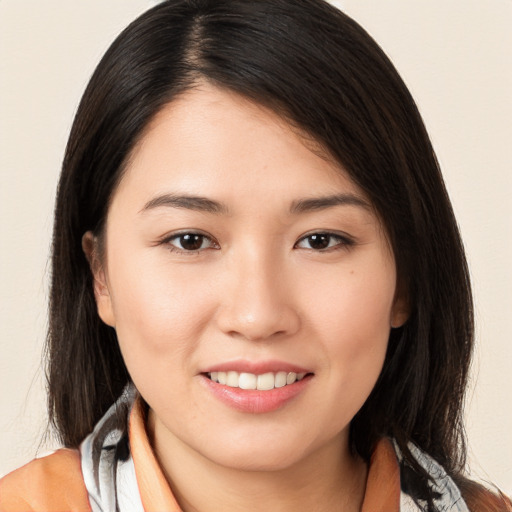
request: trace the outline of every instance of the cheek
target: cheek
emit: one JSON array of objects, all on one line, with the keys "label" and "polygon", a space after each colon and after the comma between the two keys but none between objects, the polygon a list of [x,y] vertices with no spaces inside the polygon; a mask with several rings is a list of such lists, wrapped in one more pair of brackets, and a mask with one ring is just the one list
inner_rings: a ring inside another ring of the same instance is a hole
[{"label": "cheek", "polygon": [[[350,345],[369,347],[383,339],[387,340],[389,334],[391,315],[395,292],[395,271],[392,265],[386,265],[382,262],[364,261],[356,267],[349,269],[342,268],[338,275],[328,274],[324,277],[316,273],[305,284],[304,288],[310,290],[311,299],[306,305],[309,317],[319,329],[330,330],[333,343],[336,339],[343,340]],[[376,270],[371,272],[375,266]]]},{"label": "cheek", "polygon": [[325,356],[324,363],[329,370],[329,377],[338,397],[350,392],[356,412],[370,393],[381,371],[387,348],[390,330],[390,318],[395,292],[395,275],[393,266],[378,264],[379,272],[371,272],[372,267],[369,263],[360,271],[356,268],[344,274],[337,287],[330,287],[329,293],[318,294],[318,299],[314,304],[314,312],[310,318],[314,325],[315,332],[321,336]]},{"label": "cheek", "polygon": [[210,307],[211,300],[205,291],[201,274],[178,272],[169,265],[155,260],[141,251],[140,255],[134,254],[124,258],[111,258],[117,262],[110,278],[113,308],[116,321],[116,330],[120,345],[128,367],[132,361],[138,365],[145,361],[156,366],[166,364],[178,364],[179,358],[175,357],[166,358],[163,356],[178,354],[185,355],[193,352]]}]

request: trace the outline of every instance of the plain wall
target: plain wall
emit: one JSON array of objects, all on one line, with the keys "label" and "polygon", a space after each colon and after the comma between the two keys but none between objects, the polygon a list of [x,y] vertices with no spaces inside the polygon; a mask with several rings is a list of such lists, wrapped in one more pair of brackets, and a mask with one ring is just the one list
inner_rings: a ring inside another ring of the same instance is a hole
[{"label": "plain wall", "polygon": [[[466,245],[475,292],[478,345],[467,409],[470,457],[474,473],[512,493],[512,344],[509,331],[512,311],[512,217],[511,213],[512,173],[510,153],[512,142],[512,2],[508,0],[348,0],[333,2],[359,21],[377,40],[395,63],[418,103],[438,155]],[[3,328],[0,351],[0,476],[52,446],[52,442],[41,442],[45,427],[45,396],[41,357],[46,325],[47,270],[55,186],[66,141],[76,107],[90,74],[113,38],[134,17],[157,2],[138,0],[25,0],[0,0],[0,321]]]}]

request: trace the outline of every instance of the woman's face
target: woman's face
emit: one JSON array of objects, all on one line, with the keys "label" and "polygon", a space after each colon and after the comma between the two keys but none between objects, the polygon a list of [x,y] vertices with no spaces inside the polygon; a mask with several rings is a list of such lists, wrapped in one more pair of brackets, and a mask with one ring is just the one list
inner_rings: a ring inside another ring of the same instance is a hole
[{"label": "woman's face", "polygon": [[330,447],[335,455],[348,446],[348,425],[371,391],[383,365],[391,325],[399,325],[405,320],[403,304],[395,298],[396,278],[394,259],[381,224],[367,199],[341,168],[322,157],[275,114],[232,93],[204,86],[190,91],[161,110],[143,136],[114,195],[107,218],[105,253],[100,265],[94,265],[97,306],[102,319],[116,329],[122,353],[134,383],[150,407],[150,421],[157,446],[174,446],[224,466],[249,469],[283,469]]}]

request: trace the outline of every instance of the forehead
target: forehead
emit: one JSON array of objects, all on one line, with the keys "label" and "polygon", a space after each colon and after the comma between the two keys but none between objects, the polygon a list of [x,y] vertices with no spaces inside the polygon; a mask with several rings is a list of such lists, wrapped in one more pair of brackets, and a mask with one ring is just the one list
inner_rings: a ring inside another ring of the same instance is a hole
[{"label": "forehead", "polygon": [[149,196],[159,192],[173,192],[208,195],[221,200],[253,201],[255,197],[267,202],[274,198],[282,203],[293,199],[293,195],[323,195],[344,192],[365,196],[338,163],[334,162],[318,144],[270,110],[235,93],[202,83],[163,107],[151,121],[132,152],[116,194],[129,192]]}]

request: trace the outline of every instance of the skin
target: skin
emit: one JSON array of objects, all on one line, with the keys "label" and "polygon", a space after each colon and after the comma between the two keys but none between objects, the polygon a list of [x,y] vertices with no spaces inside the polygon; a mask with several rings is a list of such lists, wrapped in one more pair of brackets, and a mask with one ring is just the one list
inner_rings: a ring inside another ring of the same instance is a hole
[{"label": "skin", "polygon": [[[230,92],[202,84],[163,108],[153,119],[133,153],[109,208],[102,256],[92,233],[85,234],[83,246],[93,269],[98,312],[105,323],[115,327],[125,362],[134,382],[149,407],[148,431],[158,459],[184,511],[229,510],[359,510],[363,498],[367,469],[363,462],[348,452],[348,424],[369,395],[383,366],[390,327],[401,325],[407,318],[404,302],[396,295],[396,273],[394,259],[379,219],[366,198],[340,166],[325,158],[277,115]],[[207,367],[241,360],[253,362],[280,361],[306,368],[311,376],[301,392],[275,411],[261,414],[239,411],[217,399],[205,383]],[[165,204],[165,194],[199,196],[221,204],[220,212],[199,211],[185,205]],[[352,199],[348,203],[290,212],[297,201],[341,194]],[[177,231],[203,234],[198,250],[185,250]],[[307,235],[324,233],[329,247],[320,250]]]}]

